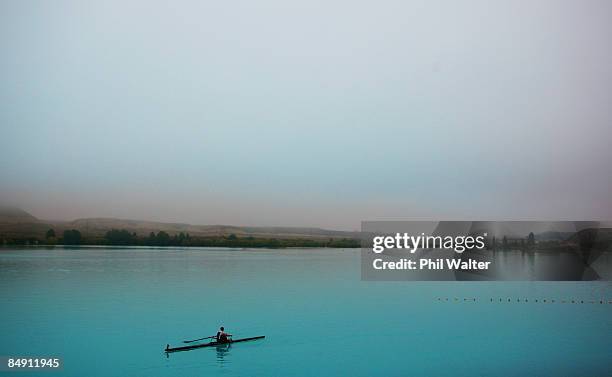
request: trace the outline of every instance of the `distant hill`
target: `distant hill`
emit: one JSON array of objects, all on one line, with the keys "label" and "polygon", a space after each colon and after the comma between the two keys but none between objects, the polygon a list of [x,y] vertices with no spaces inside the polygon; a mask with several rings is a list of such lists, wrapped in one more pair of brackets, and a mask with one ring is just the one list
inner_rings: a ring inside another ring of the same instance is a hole
[{"label": "distant hill", "polygon": [[326,239],[359,238],[359,233],[303,227],[257,227],[222,225],[195,225],[183,223],[169,223],[139,220],[108,218],[87,218],[70,221],[62,221],[40,220],[25,211],[14,208],[8,208],[0,212],[0,238],[26,238],[30,237],[43,239],[47,230],[53,228],[57,234],[62,234],[64,230],[77,229],[87,238],[102,238],[110,229],[124,229],[139,236],[147,236],[152,232],[164,231],[172,236],[184,232],[196,237],[219,237],[233,234],[238,237],[275,238]]},{"label": "distant hill", "polygon": [[572,242],[581,243],[586,242],[600,245],[604,245],[608,247],[612,246],[612,228],[600,228],[598,229],[584,229],[578,232],[571,236],[568,240]]},{"label": "distant hill", "polygon": [[142,236],[162,230],[172,235],[184,232],[194,236],[210,237],[234,234],[239,237],[277,237],[300,238],[359,238],[358,232],[351,232],[328,230],[317,228],[289,227],[250,227],[226,225],[195,225],[183,223],[170,223],[110,218],[88,218],[86,219],[78,219],[69,223],[59,224],[60,227],[73,228],[92,235],[102,235],[111,229],[125,229]]},{"label": "distant hill", "polygon": [[567,240],[577,232],[567,232],[551,231],[547,231],[545,232],[539,233],[535,235],[535,239],[539,241],[547,241],[556,240],[560,241]]},{"label": "distant hill", "polygon": [[29,223],[38,222],[37,218],[25,211],[21,209],[13,207],[0,206],[0,223]]}]

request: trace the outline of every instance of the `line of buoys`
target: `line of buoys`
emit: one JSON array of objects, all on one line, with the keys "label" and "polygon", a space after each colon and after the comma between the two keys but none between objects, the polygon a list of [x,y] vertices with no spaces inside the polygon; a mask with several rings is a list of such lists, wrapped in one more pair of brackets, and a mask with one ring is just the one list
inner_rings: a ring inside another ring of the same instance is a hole
[{"label": "line of buoys", "polygon": [[[612,304],[612,300],[606,300],[602,299],[598,300],[588,300],[580,299],[582,300],[572,299],[563,299],[559,300],[553,299],[533,299],[523,298],[525,299],[517,298],[515,302],[513,298],[491,298],[487,302],[506,302],[510,303],[514,302],[521,303],[527,303],[531,302],[536,303],[546,303],[577,304]],[[462,299],[458,297],[451,298],[447,297],[438,297],[436,301],[445,302],[450,302],[448,301],[457,302],[483,302],[488,300],[485,299],[478,299],[473,297],[467,298]]]}]

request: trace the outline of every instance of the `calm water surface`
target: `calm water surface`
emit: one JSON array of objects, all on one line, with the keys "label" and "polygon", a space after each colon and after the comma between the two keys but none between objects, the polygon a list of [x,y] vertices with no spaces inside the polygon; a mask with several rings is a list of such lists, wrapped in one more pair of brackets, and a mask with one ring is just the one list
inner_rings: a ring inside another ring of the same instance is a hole
[{"label": "calm water surface", "polygon": [[[0,355],[58,355],[65,359],[65,371],[43,375],[92,376],[317,376],[322,375],[381,376],[503,376],[526,375],[551,376],[611,376],[612,364],[612,288],[609,282],[360,282],[360,250],[295,250],[161,249],[90,248],[86,249],[0,249],[0,295],[2,299]],[[166,344],[179,345],[182,340],[213,335],[220,324],[237,337],[266,336],[265,340],[236,344],[228,348],[207,348],[167,355],[162,351]],[[31,375],[20,371],[17,376]]]}]

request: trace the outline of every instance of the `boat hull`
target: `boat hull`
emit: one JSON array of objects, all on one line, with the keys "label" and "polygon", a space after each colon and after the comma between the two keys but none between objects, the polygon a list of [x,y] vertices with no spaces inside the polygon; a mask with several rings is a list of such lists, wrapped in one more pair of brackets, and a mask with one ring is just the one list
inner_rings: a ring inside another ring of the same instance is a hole
[{"label": "boat hull", "polygon": [[165,350],[166,353],[185,351],[200,348],[218,346],[236,343],[241,342],[256,340],[265,338],[265,336],[258,336],[254,337],[246,338],[232,340],[228,342],[217,342],[215,341],[203,344],[190,345],[186,346],[176,347],[171,347],[167,346]]}]

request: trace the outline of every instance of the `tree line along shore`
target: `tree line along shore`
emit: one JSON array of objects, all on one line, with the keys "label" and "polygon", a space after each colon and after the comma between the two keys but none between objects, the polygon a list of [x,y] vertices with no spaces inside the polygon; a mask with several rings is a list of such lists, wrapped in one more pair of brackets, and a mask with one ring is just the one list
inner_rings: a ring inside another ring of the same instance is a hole
[{"label": "tree line along shore", "polygon": [[139,235],[126,229],[112,229],[106,232],[103,237],[93,237],[85,235],[76,229],[68,229],[59,234],[51,227],[46,233],[44,239],[37,237],[21,237],[3,238],[0,234],[0,242],[6,246],[45,245],[87,245],[130,246],[156,246],[165,247],[169,246],[192,247],[233,247],[266,248],[313,247],[344,248],[357,248],[361,247],[359,239],[343,238],[317,238],[309,239],[305,238],[257,237],[250,236],[240,237],[233,233],[225,236],[192,236],[184,231],[172,235],[164,231],[150,232],[148,236]]}]

